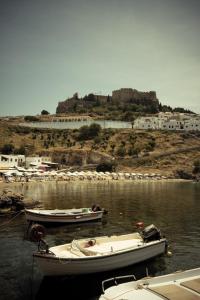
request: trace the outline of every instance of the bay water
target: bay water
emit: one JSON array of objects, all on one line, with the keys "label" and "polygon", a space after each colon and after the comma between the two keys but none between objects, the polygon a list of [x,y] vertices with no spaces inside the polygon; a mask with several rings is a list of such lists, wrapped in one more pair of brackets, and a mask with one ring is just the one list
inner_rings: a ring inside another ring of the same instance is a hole
[{"label": "bay water", "polygon": [[148,275],[157,276],[179,270],[184,270],[200,266],[200,183],[192,182],[142,181],[118,181],[84,182],[76,181],[74,182],[44,182],[7,185],[8,189],[18,193],[23,193],[25,197],[41,201],[42,207],[48,209],[53,209],[88,207],[97,204],[109,211],[101,221],[47,227],[45,241],[51,246],[69,242],[74,239],[106,235],[131,233],[136,230],[136,222],[144,221],[145,226],[153,224],[159,227],[168,240],[169,249],[172,253],[171,257],[164,255],[142,263],[118,270],[97,274],[51,278],[44,277],[33,257],[32,253],[37,250],[37,244],[24,239],[27,226],[24,213],[12,220],[8,217],[0,217],[0,300],[46,299],[54,299],[62,297],[64,299],[77,299],[96,300],[102,292],[101,287],[102,280],[117,276],[133,274],[139,279],[145,276],[148,269]]}]

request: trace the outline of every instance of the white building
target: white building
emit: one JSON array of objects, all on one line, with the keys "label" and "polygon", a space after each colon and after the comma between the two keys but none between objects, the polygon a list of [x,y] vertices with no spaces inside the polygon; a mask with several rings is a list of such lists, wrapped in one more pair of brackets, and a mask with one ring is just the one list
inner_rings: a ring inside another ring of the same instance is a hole
[{"label": "white building", "polygon": [[179,113],[160,113],[156,116],[152,117],[142,117],[138,118],[135,120],[133,128],[138,129],[149,129],[172,130],[191,131],[196,130],[194,131],[200,130],[200,117],[199,115],[195,115]]},{"label": "white building", "polygon": [[27,168],[35,166],[36,167],[42,165],[40,164],[44,164],[48,162],[50,163],[51,162],[51,158],[50,157],[46,157],[42,156],[41,157],[37,156],[38,157],[26,157],[26,166]]},{"label": "white building", "polygon": [[0,167],[1,169],[6,168],[15,167],[20,166],[18,167],[24,166],[25,162],[25,156],[23,155],[8,155],[0,154]]}]

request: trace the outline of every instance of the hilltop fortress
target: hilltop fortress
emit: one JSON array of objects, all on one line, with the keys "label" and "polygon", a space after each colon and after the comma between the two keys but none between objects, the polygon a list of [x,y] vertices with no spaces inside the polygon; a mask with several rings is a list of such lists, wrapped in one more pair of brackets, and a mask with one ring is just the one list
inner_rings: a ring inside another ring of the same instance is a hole
[{"label": "hilltop fortress", "polygon": [[158,100],[156,96],[156,92],[155,91],[145,92],[137,91],[136,89],[126,88],[121,88],[123,89],[113,91],[112,94],[112,99],[115,101],[125,101],[132,102],[137,104],[141,104],[148,105],[148,103],[157,102]]},{"label": "hilltop fortress", "polygon": [[83,97],[84,98],[79,98],[77,93],[74,94],[72,98],[66,99],[65,101],[59,102],[56,111],[57,114],[62,113],[66,113],[86,108],[87,109],[94,106],[99,106],[109,104],[120,104],[124,105],[129,104],[133,104],[147,106],[151,106],[158,107],[159,103],[155,91],[143,92],[130,88],[120,88],[122,89],[112,91],[112,96],[98,95],[92,93]]}]

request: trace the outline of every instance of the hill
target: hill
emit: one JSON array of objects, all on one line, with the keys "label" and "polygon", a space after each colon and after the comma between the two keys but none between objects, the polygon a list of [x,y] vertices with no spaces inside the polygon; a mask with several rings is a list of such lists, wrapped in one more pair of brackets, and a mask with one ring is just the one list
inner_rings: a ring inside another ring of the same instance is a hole
[{"label": "hill", "polygon": [[164,175],[175,176],[173,175],[183,176],[191,174],[194,168],[194,164],[200,161],[200,132],[151,131],[126,129],[121,130],[117,129],[102,129],[97,126],[85,126],[79,129],[71,130],[44,129],[23,127],[17,125],[16,122],[3,121],[0,127],[0,149],[5,151],[5,145],[12,144],[12,153],[18,153],[25,154],[29,156],[36,155],[50,155],[54,162],[60,162],[64,167],[71,166],[80,167],[84,165],[92,164],[96,165],[103,162],[110,162],[116,165],[118,171],[123,170],[123,171],[152,172],[160,173]]},{"label": "hill", "polygon": [[140,115],[149,114],[154,114],[160,112],[172,111],[177,112],[193,112],[183,109],[185,108],[175,108],[173,109],[169,106],[161,104],[158,99],[155,91],[145,92],[130,88],[120,88],[122,89],[112,91],[112,96],[108,95],[100,95],[92,93],[80,98],[77,92],[72,97],[58,103],[56,110],[56,114],[70,114],[74,113],[79,114],[92,114],[93,116],[107,118],[105,119],[119,120],[134,121],[134,119]]}]

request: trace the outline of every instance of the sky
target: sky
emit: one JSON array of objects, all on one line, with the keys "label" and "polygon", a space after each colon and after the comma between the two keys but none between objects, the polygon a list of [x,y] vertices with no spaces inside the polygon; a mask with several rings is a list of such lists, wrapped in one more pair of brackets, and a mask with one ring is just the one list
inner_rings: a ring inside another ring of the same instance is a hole
[{"label": "sky", "polygon": [[0,116],[34,115],[40,114],[43,109],[54,115],[59,101],[63,101],[77,92],[81,98],[90,93],[106,95],[112,95],[112,91],[121,88],[132,88],[141,91],[156,91],[157,97],[161,103],[175,107],[182,107],[200,114],[200,0],[53,0],[0,0]]}]

